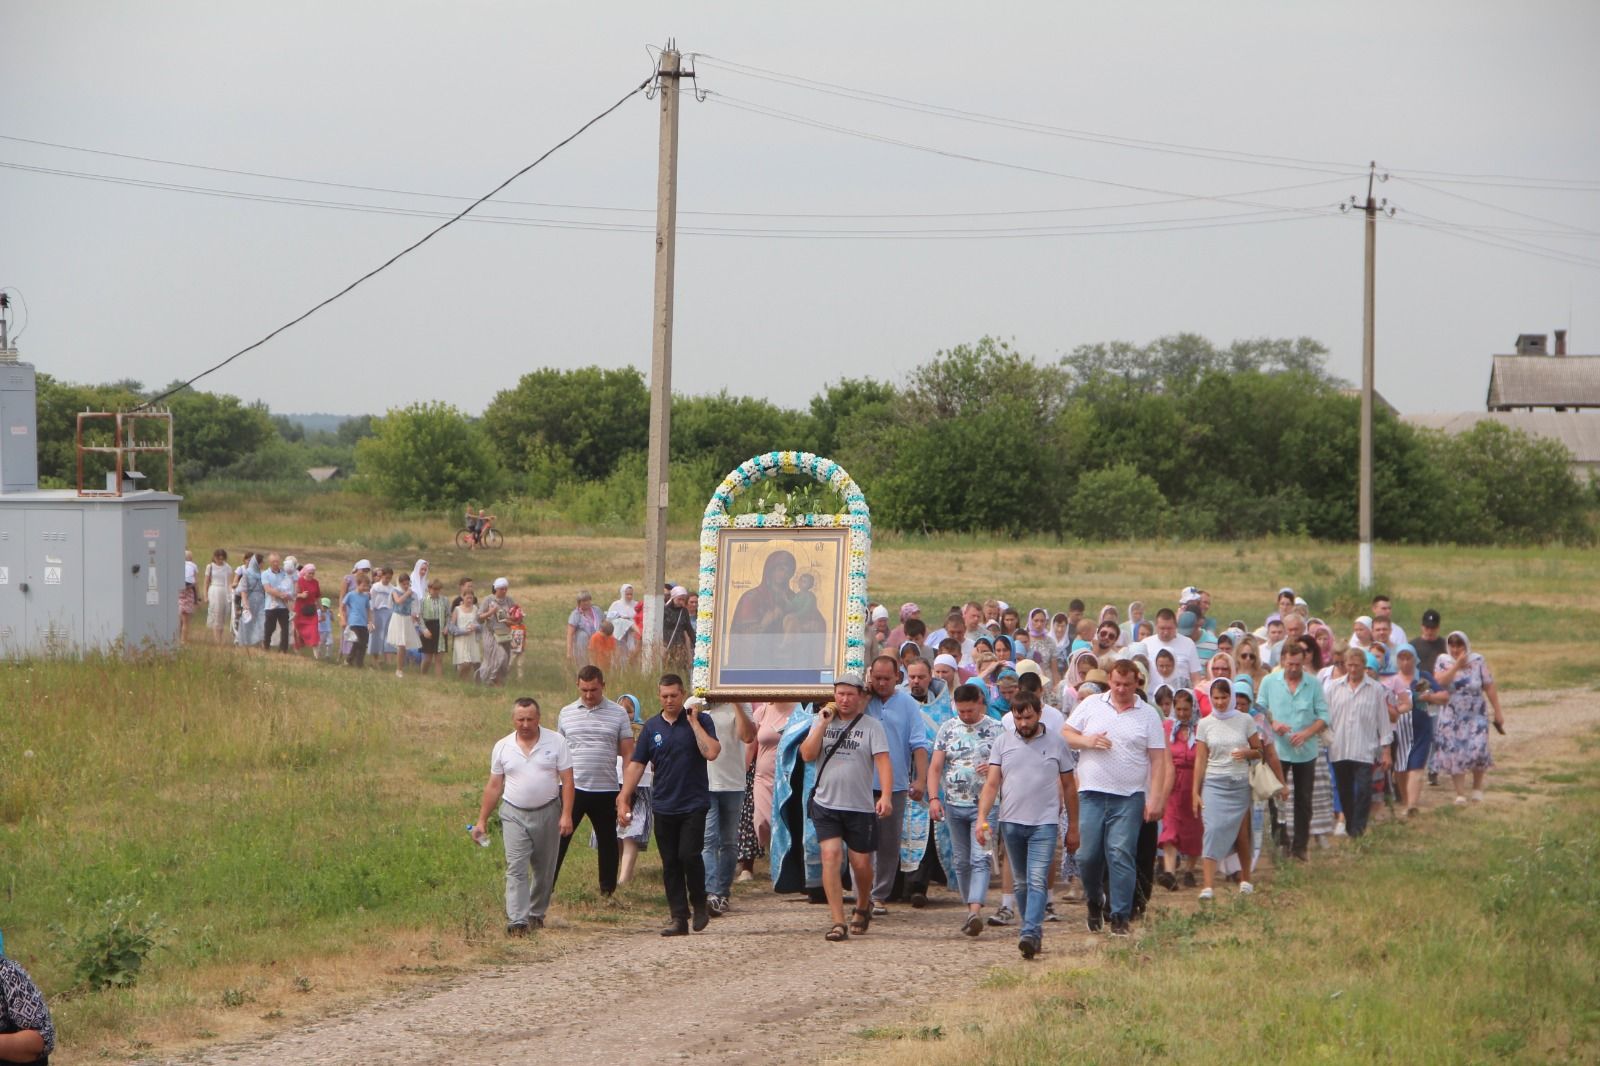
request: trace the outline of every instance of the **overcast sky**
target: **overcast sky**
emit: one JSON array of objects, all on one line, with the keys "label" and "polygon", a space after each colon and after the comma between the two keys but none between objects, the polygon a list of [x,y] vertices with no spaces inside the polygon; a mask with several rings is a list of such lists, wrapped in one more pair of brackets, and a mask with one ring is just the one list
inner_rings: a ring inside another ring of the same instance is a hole
[{"label": "overcast sky", "polygon": [[[1334,373],[1360,379],[1362,224],[1332,205],[1364,190],[1367,159],[1396,176],[1378,190],[1401,210],[1379,227],[1377,387],[1403,411],[1481,409],[1491,354],[1508,350],[1517,334],[1571,326],[1573,352],[1600,352],[1600,268],[1546,258],[1547,251],[1600,263],[1600,6],[1592,2],[1258,4],[676,4],[87,2],[11,0],[0,3],[0,135],[323,182],[475,197],[525,165],[645,78],[649,46],[675,35],[712,98],[682,106],[680,226],[725,231],[679,238],[674,386],[679,393],[745,392],[795,406],[841,375],[897,378],[941,348],[993,334],[1044,360],[1084,343],[1194,331],[1223,343],[1237,337],[1311,335],[1331,348]],[[201,383],[285,411],[367,412],[437,398],[474,412],[533,367],[649,366],[658,106],[640,95],[511,186],[488,214],[622,229],[460,223],[347,297]],[[170,382],[221,360],[372,268],[437,223],[426,217],[297,206],[0,168],[0,284],[21,290],[31,316],[19,344],[28,362],[67,380]],[[461,202],[241,176],[0,140],[0,163],[206,189],[421,211],[460,210]],[[1299,169],[1151,151],[892,108],[752,76],[725,62],[1063,130],[1312,162]],[[979,163],[774,117],[770,111],[985,161]],[[840,230],[912,231],[916,240],[821,237]]]}]

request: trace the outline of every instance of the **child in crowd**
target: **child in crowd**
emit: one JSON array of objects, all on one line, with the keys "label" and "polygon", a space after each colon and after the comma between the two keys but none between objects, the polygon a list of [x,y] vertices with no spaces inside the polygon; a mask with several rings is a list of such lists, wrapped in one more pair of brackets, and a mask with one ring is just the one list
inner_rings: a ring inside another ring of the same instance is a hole
[{"label": "child in crowd", "polygon": [[601,622],[598,632],[591,637],[588,646],[588,652],[591,662],[605,672],[611,671],[619,641],[614,637],[615,625],[608,619]]},{"label": "child in crowd", "polygon": [[332,658],[333,654],[333,644],[332,639],[333,617],[330,598],[324,596],[320,601],[317,614],[319,641],[317,646],[313,648],[314,659],[321,659],[325,657]]}]

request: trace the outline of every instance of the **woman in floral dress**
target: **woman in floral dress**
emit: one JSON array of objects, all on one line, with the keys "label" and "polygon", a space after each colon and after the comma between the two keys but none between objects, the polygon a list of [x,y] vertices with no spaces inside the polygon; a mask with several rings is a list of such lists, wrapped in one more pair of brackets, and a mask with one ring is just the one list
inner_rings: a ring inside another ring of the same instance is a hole
[{"label": "woman in floral dress", "polygon": [[1434,669],[1434,680],[1449,693],[1448,703],[1440,710],[1435,724],[1434,753],[1438,772],[1450,775],[1456,794],[1454,802],[1458,805],[1467,805],[1466,776],[1472,774],[1471,802],[1482,801],[1485,772],[1494,765],[1488,747],[1488,733],[1491,717],[1495,727],[1503,732],[1503,713],[1493,675],[1482,655],[1471,651],[1470,641],[1464,632],[1454,630],[1446,639],[1447,654],[1437,659]]}]

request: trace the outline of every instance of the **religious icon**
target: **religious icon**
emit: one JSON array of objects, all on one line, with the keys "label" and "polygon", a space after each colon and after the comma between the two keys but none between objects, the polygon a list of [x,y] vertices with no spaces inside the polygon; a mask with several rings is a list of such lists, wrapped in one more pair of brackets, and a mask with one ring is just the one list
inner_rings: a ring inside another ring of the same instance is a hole
[{"label": "religious icon", "polygon": [[711,689],[729,695],[787,695],[798,698],[829,693],[835,674],[843,673],[847,585],[848,530],[841,528],[798,528],[764,529],[726,528],[720,531],[711,658]]}]

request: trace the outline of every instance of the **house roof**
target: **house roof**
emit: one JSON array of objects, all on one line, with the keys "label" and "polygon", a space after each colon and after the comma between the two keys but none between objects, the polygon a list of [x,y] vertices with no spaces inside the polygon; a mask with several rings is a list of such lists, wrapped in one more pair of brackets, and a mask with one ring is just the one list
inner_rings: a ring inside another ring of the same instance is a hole
[{"label": "house roof", "polygon": [[1511,428],[1523,430],[1533,436],[1556,440],[1565,445],[1579,464],[1600,464],[1600,413],[1540,411],[1505,411],[1498,412],[1432,413],[1406,415],[1403,420],[1412,425],[1441,430],[1453,434],[1465,432],[1481,421],[1494,421]]},{"label": "house roof", "polygon": [[1600,356],[1494,355],[1486,405],[1490,410],[1519,407],[1600,407]]}]

